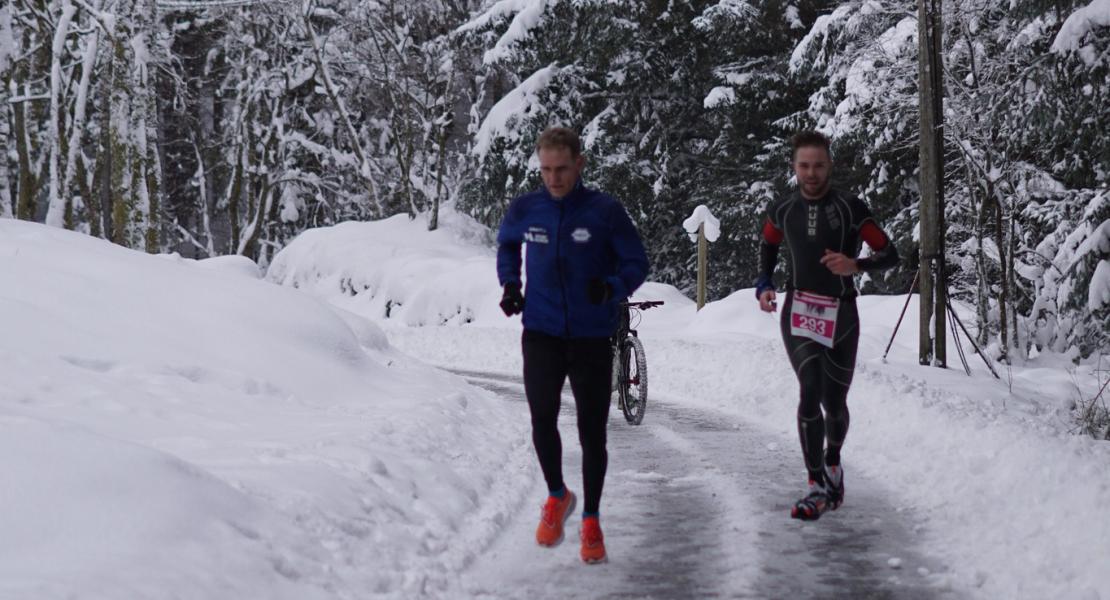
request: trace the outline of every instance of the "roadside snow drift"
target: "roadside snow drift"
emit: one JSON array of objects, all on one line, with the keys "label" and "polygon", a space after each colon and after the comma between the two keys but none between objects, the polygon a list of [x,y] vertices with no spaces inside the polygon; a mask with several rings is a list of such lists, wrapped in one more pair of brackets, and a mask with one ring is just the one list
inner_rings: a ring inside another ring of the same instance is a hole
[{"label": "roadside snow drift", "polygon": [[504,320],[498,306],[501,293],[493,263],[496,254],[488,244],[489,236],[486,229],[471,219],[449,210],[441,212],[440,228],[429,233],[425,217],[410,220],[405,214],[374,222],[351,222],[306,231],[275,256],[265,277],[273,282],[306,290],[358,314],[375,319],[388,319],[409,325],[460,325],[476,321],[498,323]]},{"label": "roadside snow drift", "polygon": [[267,283],[245,258],[200,262],[130,251],[87,236],[20,221],[0,219],[0,598],[352,598],[409,596],[441,590],[494,533],[497,520],[516,507],[518,482],[533,479],[522,422],[506,417],[502,401],[394,351],[379,327],[297,291]]}]

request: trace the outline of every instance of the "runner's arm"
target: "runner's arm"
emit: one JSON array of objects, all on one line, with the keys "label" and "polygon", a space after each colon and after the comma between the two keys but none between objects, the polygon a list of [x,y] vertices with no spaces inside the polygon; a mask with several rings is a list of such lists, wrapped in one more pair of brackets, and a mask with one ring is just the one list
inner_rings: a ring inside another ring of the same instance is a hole
[{"label": "runner's arm", "polygon": [[502,287],[510,283],[521,284],[521,277],[522,259],[521,252],[523,239],[520,229],[516,223],[516,215],[519,210],[518,202],[514,201],[507,212],[500,226],[497,238],[497,269],[499,282]]},{"label": "runner's arm", "polygon": [[611,238],[611,245],[618,259],[617,274],[606,279],[612,290],[612,298],[622,300],[629,297],[645,280],[649,269],[649,264],[644,246],[640,237],[625,209],[618,202],[614,202],[614,208],[610,214]]},{"label": "runner's arm", "polygon": [[860,229],[860,237],[873,250],[870,256],[856,260],[856,266],[861,271],[877,271],[892,268],[899,263],[899,256],[896,247],[887,235],[874,221],[869,219],[863,223]]},{"label": "runner's arm", "polygon": [[756,295],[757,299],[765,291],[774,289],[773,277],[778,257],[779,247],[783,239],[783,232],[774,225],[768,217],[764,224],[760,241],[759,260],[759,275],[756,282]]}]

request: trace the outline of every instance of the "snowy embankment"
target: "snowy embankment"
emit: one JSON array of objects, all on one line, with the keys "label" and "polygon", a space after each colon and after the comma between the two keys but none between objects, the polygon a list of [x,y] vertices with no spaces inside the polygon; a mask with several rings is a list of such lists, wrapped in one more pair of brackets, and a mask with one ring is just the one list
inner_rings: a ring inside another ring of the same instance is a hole
[{"label": "snowy embankment", "polygon": [[[1092,398],[1106,372],[1043,355],[1023,367],[996,366],[1003,380],[995,380],[969,348],[972,377],[963,374],[954,343],[950,343],[948,371],[917,365],[916,299],[911,305],[886,364],[880,360],[905,297],[864,297],[859,300],[862,328],[859,365],[850,398],[852,426],[845,452],[850,501],[851,472],[864,473],[884,483],[929,552],[950,568],[943,583],[981,598],[1110,598],[1110,525],[1103,508],[1110,505],[1110,444],[1071,434],[1070,405],[1081,396]],[[397,218],[375,223],[352,224],[306,233],[278,256],[268,276],[275,281],[298,286],[380,323],[396,345],[422,359],[446,366],[517,374],[520,370],[519,319],[500,316],[493,253],[481,229],[458,215],[447,213],[442,230],[428,234],[424,222]],[[775,316],[761,314],[749,288],[712,303],[698,314],[690,301],[670,287],[649,282],[636,294],[638,299],[664,299],[668,305],[645,313],[639,327],[647,349],[652,396],[662,401],[708,408],[756,422],[782,434],[784,451],[798,456],[800,491],[804,475],[795,440],[796,382],[783,352]]]},{"label": "snowy embankment", "polygon": [[503,401],[393,350],[379,327],[302,293],[264,282],[250,260],[229,258],[198,262],[131,251],[83,235],[14,220],[0,222],[0,598],[351,598],[412,596],[441,589],[491,538],[504,515],[517,511],[521,492],[534,478],[524,423],[507,417]]}]

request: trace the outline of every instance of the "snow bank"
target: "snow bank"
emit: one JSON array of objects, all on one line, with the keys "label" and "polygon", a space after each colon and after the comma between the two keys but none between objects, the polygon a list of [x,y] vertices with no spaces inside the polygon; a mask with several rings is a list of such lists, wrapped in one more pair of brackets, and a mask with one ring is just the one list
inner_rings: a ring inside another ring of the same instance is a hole
[{"label": "snow bank", "polygon": [[170,455],[94,433],[75,425],[4,415],[0,419],[0,452],[6,459],[3,470],[0,558],[0,598],[89,597],[93,598],[132,597],[265,597],[272,598],[325,597],[320,587],[295,583],[303,568],[319,567],[320,555],[294,548],[284,551],[268,547],[274,539],[293,535],[292,527],[266,505]]},{"label": "snow bank", "polygon": [[435,325],[460,325],[477,321],[487,324],[511,326],[498,307],[501,292],[493,264],[495,254],[488,242],[490,233],[475,221],[446,207],[441,210],[440,229],[428,233],[426,218],[411,220],[403,214],[375,222],[352,222],[306,231],[277,254],[269,268],[266,277],[275,283],[305,289],[351,312],[376,320],[388,319],[412,326]]},{"label": "snow bank", "polygon": [[256,279],[241,259],[198,262],[140,254],[87,236],[21,221],[1,220],[0,225],[0,510],[0,598],[354,598],[435,594],[494,535],[495,523],[516,509],[517,496],[534,478],[524,423],[509,417],[503,401],[396,352],[376,325],[299,292]]}]

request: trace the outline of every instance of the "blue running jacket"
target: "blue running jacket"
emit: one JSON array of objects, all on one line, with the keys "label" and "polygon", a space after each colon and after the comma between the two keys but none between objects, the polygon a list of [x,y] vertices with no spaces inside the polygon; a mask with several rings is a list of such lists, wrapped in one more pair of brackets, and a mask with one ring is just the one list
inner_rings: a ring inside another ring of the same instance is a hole
[{"label": "blue running jacket", "polygon": [[[624,207],[608,194],[584,187],[580,180],[574,190],[562,199],[553,198],[545,188],[516,198],[510,205],[498,232],[497,268],[501,285],[521,282],[521,244],[527,243],[526,262],[527,284],[523,314],[523,328],[561,337],[608,337],[614,334],[618,323],[618,303],[629,297],[645,280],[649,266],[642,242]],[[587,291],[589,281],[596,278],[608,282],[612,288],[612,297],[603,304],[590,304]]]}]

